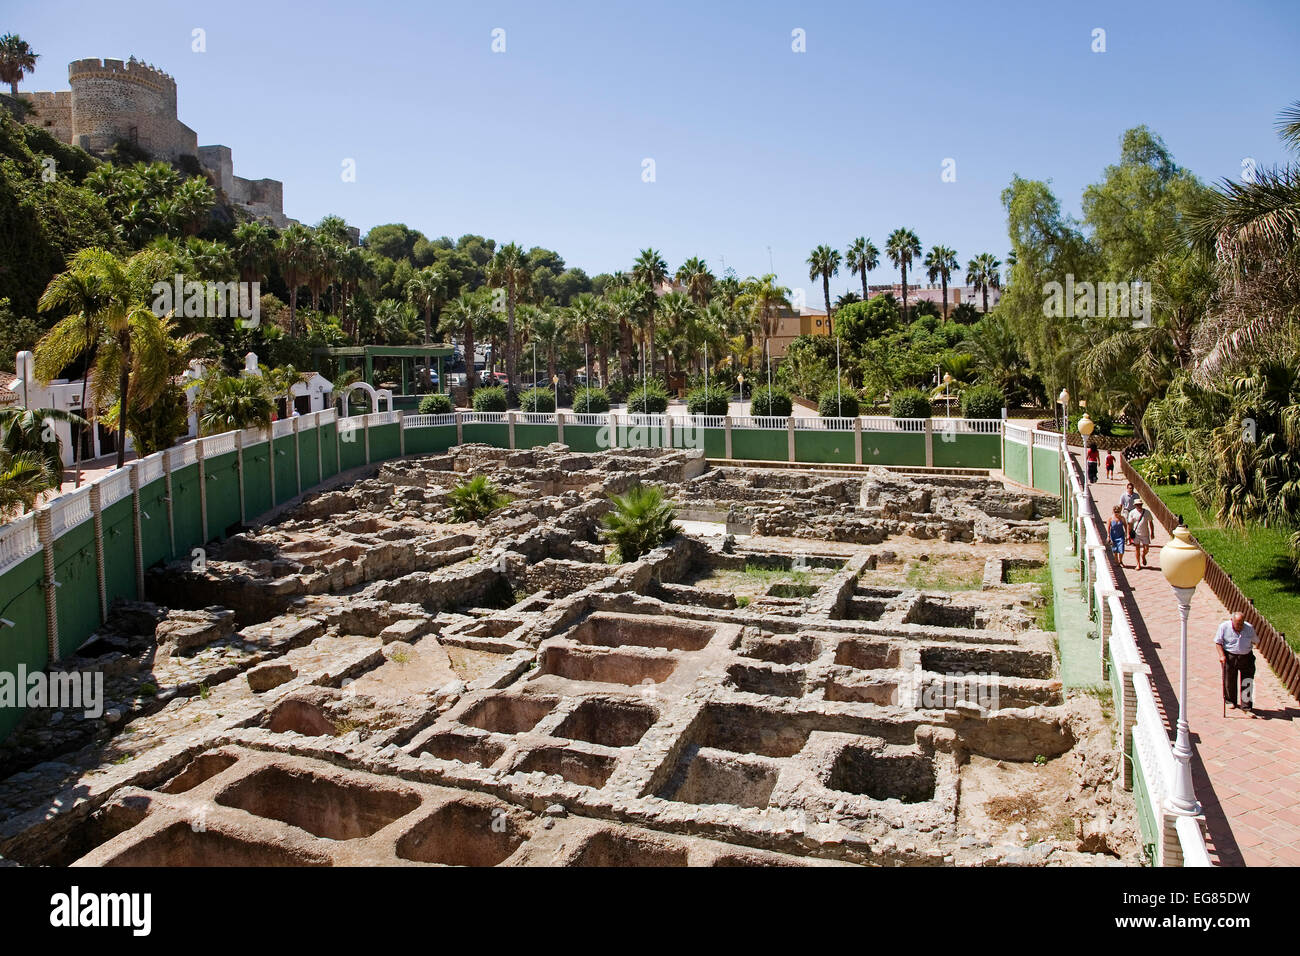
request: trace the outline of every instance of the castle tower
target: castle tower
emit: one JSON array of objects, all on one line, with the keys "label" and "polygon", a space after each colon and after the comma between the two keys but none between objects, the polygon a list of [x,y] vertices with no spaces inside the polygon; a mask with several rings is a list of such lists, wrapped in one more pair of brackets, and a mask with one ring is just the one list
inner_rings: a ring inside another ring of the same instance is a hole
[{"label": "castle tower", "polygon": [[69,64],[69,84],[71,88],[72,143],[90,151],[104,152],[120,141],[133,142],[155,157],[176,161],[182,156],[198,156],[197,134],[177,119],[177,88],[172,76],[136,60],[82,59]]}]

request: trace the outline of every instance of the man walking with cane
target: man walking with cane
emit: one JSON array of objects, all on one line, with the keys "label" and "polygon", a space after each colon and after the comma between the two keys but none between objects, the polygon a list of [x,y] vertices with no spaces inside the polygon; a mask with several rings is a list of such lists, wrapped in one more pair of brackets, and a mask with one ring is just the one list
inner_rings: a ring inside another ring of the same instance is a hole
[{"label": "man walking with cane", "polygon": [[1223,673],[1223,696],[1228,706],[1238,708],[1238,687],[1240,683],[1240,709],[1253,718],[1258,718],[1253,709],[1253,684],[1255,672],[1255,661],[1253,646],[1256,640],[1256,633],[1252,625],[1245,620],[1244,613],[1238,611],[1221,623],[1216,634],[1215,642]]}]

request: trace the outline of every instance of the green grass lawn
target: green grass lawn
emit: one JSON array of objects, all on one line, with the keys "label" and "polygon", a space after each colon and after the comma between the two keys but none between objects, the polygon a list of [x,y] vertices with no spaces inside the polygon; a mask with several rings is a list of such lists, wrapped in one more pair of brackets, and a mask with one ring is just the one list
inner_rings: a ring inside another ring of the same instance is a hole
[{"label": "green grass lawn", "polygon": [[1257,608],[1287,640],[1292,649],[1300,652],[1300,588],[1289,562],[1289,532],[1280,529],[1255,526],[1240,531],[1219,526],[1212,517],[1203,514],[1193,498],[1191,484],[1153,485],[1153,489],[1174,513],[1183,517],[1191,532]]}]

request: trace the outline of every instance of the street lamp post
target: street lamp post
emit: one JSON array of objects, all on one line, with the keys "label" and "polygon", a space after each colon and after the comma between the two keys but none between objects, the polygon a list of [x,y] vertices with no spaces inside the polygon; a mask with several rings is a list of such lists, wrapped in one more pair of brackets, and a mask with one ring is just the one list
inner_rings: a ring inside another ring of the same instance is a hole
[{"label": "street lamp post", "polygon": [[1201,814],[1201,808],[1195,797],[1192,781],[1190,734],[1187,716],[1187,671],[1188,623],[1191,600],[1197,586],[1204,576],[1207,563],[1206,555],[1191,541],[1188,529],[1180,524],[1174,531],[1170,540],[1160,551],[1161,570],[1173,589],[1179,606],[1180,620],[1180,661],[1179,712],[1176,741],[1173,750],[1175,771],[1172,789],[1167,801],[1169,811],[1178,815],[1195,816]]},{"label": "street lamp post", "polygon": [[1058,401],[1061,406],[1061,420],[1060,433],[1064,437],[1068,423],[1068,411],[1070,396],[1068,390],[1063,388],[1058,396]]},{"label": "street lamp post", "polygon": [[1085,514],[1090,514],[1092,509],[1088,478],[1088,461],[1089,439],[1095,428],[1095,424],[1085,410],[1076,427],[1083,438],[1084,448],[1083,474],[1084,482],[1084,504]]}]

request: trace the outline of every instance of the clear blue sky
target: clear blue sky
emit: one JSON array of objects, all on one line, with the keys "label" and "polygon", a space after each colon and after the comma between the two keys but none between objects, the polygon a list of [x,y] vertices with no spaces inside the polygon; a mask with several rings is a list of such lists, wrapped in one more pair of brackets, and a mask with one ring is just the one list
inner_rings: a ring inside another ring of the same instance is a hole
[{"label": "clear blue sky", "polygon": [[[430,236],[468,233],[552,248],[591,274],[629,267],[639,248],[654,245],[674,268],[691,254],[746,275],[769,271],[769,252],[782,285],[805,288],[810,305],[822,300],[803,263],[812,247],[825,242],[842,250],[862,233],[882,247],[890,229],[909,225],[925,245],[952,245],[963,261],[984,250],[1004,258],[1009,246],[999,196],[1013,174],[1051,180],[1066,210],[1078,214],[1081,189],[1115,159],[1123,130],[1145,122],[1166,140],[1178,161],[1206,180],[1238,175],[1245,156],[1265,166],[1285,159],[1272,127],[1278,109],[1300,97],[1300,2],[1266,2],[930,2],[527,2],[154,2],[78,3],[19,0],[7,4],[0,31],[18,31],[43,57],[22,89],[66,89],[66,63],[77,58],[138,56],[178,78],[181,119],[198,132],[200,143],[232,146],[238,175],[283,179],[286,213],[309,224],[332,212],[363,228],[400,220]],[[191,52],[191,30],[206,29],[206,53]],[[356,159],[357,182],[340,181],[343,159]],[[1092,30],[1106,29],[1106,53],[1092,53]],[[642,182],[642,159],[655,159],[656,182]],[[506,52],[493,54],[491,32],[506,30]],[[941,163],[956,160],[956,182],[941,182]],[[791,51],[793,29],[806,32],[806,53]],[[887,262],[870,277],[874,283],[898,278]],[[844,271],[833,283],[833,295],[856,284]]]}]

